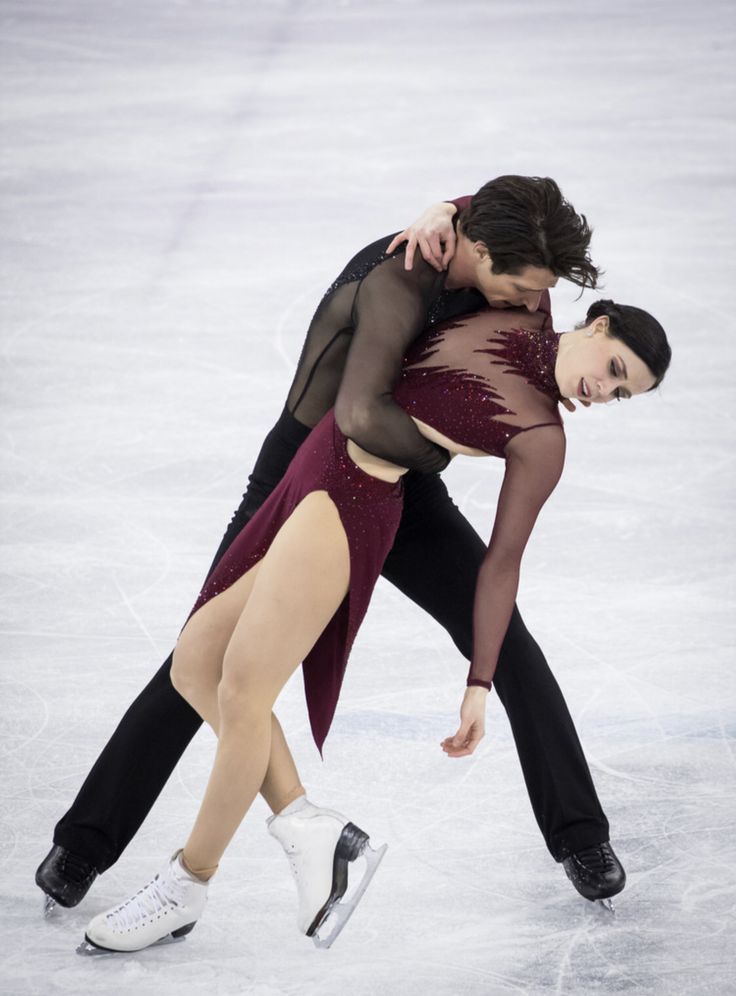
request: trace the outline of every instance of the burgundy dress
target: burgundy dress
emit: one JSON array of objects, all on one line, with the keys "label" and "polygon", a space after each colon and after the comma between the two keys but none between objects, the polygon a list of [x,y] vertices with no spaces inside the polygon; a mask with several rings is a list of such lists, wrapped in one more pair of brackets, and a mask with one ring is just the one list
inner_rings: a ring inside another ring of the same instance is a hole
[{"label": "burgundy dress", "polygon": [[[407,355],[393,397],[407,412],[460,445],[504,458],[508,443],[523,434],[524,440],[515,444],[514,473],[505,475],[488,555],[479,576],[474,615],[474,652],[468,683],[489,686],[517,592],[493,583],[494,549],[507,558],[509,549],[517,550],[519,559],[539,509],[559,477],[564,453],[564,438],[557,406],[559,395],[553,373],[559,337],[544,326],[545,316],[537,313],[524,317],[517,312],[487,311],[442,324],[417,339]],[[204,586],[191,614],[234,582],[263,557],[279,529],[305,496],[317,490],[327,491],[337,507],[349,543],[350,581],[347,596],[302,664],[311,729],[320,752],[333,719],[349,653],[397,529],[402,511],[402,483],[389,484],[365,473],[347,456],[346,439],[336,426],[332,410],[314,428],[290,464],[285,477],[236,538]],[[545,428],[547,435],[531,431]]]}]

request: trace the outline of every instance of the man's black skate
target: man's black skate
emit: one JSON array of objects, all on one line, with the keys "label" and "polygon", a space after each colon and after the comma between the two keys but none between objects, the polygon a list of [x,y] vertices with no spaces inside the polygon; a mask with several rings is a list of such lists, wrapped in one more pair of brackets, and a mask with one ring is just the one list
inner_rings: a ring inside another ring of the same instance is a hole
[{"label": "man's black skate", "polygon": [[569,879],[580,894],[590,901],[597,901],[613,913],[611,898],[622,891],[626,882],[626,875],[623,867],[613,851],[608,841],[578,851],[563,860],[563,867]]},{"label": "man's black skate", "polygon": [[53,910],[56,904],[68,908],[76,906],[85,896],[98,874],[97,870],[91,863],[60,846],[54,845],[36,871],[35,881],[45,894],[44,907],[44,915],[48,916]]}]

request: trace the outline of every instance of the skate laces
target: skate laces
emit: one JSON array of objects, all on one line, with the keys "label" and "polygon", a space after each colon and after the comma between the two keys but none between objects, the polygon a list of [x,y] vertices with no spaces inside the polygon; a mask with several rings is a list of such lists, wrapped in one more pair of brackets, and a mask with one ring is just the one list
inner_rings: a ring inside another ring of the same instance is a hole
[{"label": "skate laces", "polygon": [[63,856],[62,866],[64,876],[76,884],[81,883],[97,872],[94,866],[84,859],[66,850]]},{"label": "skate laces", "polygon": [[611,849],[609,843],[602,843],[576,852],[575,858],[589,870],[603,873],[616,869],[616,863]]},{"label": "skate laces", "polygon": [[185,888],[183,884],[168,876],[164,878],[159,874],[135,895],[107,914],[106,918],[112,927],[121,930],[126,930],[137,925],[142,921],[161,913],[168,907],[183,904]]}]

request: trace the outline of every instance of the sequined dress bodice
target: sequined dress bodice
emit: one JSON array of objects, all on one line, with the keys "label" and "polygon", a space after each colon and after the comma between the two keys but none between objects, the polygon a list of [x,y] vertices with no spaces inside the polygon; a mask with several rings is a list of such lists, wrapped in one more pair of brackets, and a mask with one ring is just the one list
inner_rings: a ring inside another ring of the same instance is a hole
[{"label": "sequined dress bodice", "polygon": [[462,446],[481,450],[490,455],[503,456],[507,443],[518,434],[541,426],[561,426],[557,405],[560,394],[553,374],[558,344],[558,335],[544,325],[543,316],[535,314],[524,317],[517,312],[485,311],[443,323],[420,337],[407,354],[394,398],[408,413]]}]

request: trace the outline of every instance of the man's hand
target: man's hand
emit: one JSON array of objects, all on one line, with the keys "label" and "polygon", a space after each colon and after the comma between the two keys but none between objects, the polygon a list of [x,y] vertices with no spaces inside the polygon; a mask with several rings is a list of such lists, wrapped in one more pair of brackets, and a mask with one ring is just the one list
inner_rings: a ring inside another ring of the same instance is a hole
[{"label": "man's hand", "polygon": [[460,726],[456,734],[452,737],[447,738],[440,744],[443,750],[449,757],[460,757],[472,754],[485,733],[485,723],[486,701],[489,693],[485,688],[477,686],[471,686],[466,689],[460,711]]},{"label": "man's hand", "polygon": [[415,252],[418,245],[424,259],[439,272],[446,269],[455,252],[456,236],[452,220],[458,209],[452,203],[441,202],[430,207],[413,223],[403,231],[396,235],[385,251],[389,254],[394,252],[403,242],[407,242],[404,265],[406,270],[412,270]]}]

